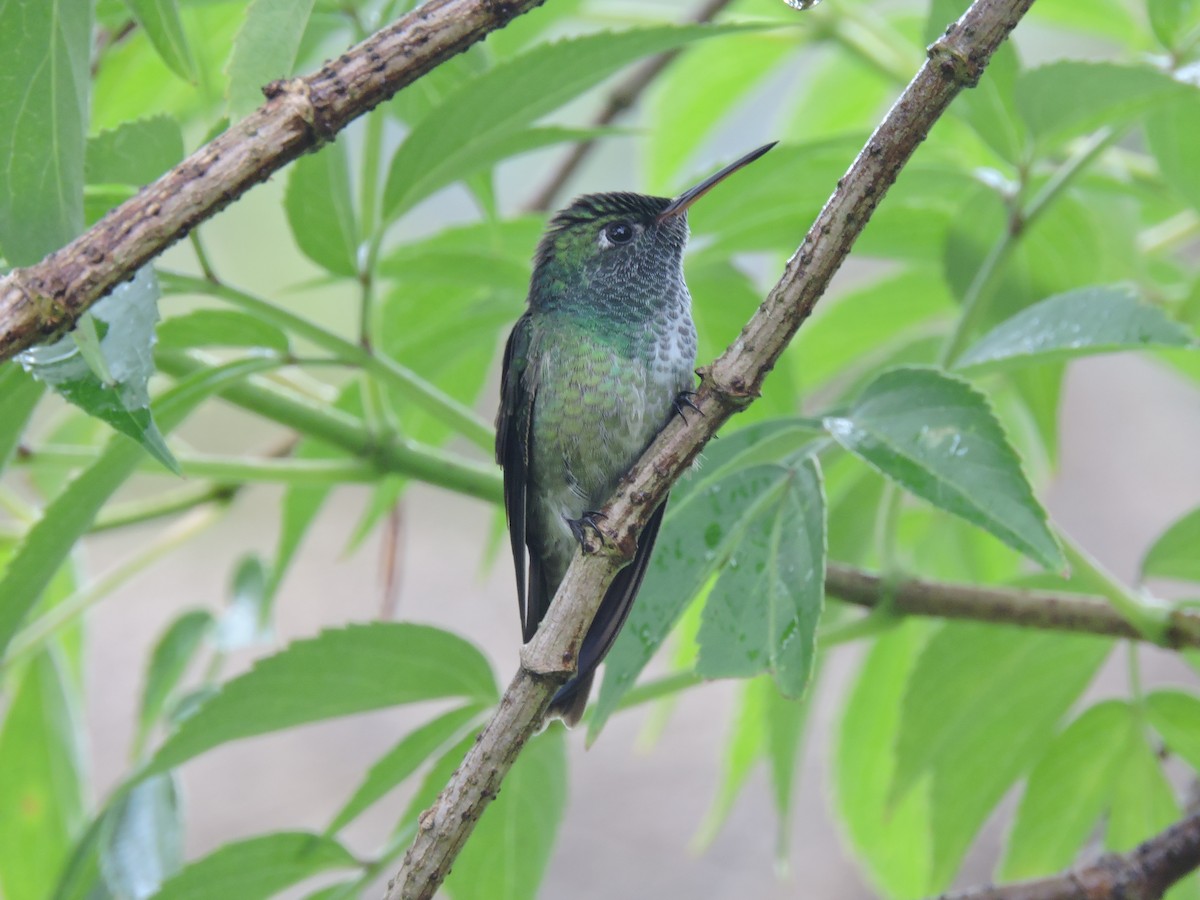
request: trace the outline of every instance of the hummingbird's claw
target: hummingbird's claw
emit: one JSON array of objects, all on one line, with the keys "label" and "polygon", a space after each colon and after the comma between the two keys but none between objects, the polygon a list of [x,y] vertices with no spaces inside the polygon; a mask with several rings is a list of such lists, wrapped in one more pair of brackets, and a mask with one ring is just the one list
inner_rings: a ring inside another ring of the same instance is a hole
[{"label": "hummingbird's claw", "polygon": [[586,525],[599,533],[599,520],[607,518],[605,514],[599,511],[586,511],[577,519],[565,519],[565,520],[577,542],[582,545],[587,546],[585,527]]},{"label": "hummingbird's claw", "polygon": [[695,404],[692,398],[698,395],[696,391],[685,390],[677,395],[673,401],[673,406],[675,414],[681,418],[686,426],[688,421],[684,412],[684,408],[689,408],[697,412],[702,416],[704,415],[703,411]]}]

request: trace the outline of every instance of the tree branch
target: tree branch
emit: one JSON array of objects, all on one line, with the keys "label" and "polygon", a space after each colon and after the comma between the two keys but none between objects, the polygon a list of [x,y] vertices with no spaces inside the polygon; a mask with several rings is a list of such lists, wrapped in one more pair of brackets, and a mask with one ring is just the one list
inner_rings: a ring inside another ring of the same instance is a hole
[{"label": "tree branch", "polygon": [[[597,128],[608,125],[635,103],[643,92],[680,53],[681,47],[653,56],[635,70],[613,90],[604,106],[592,121],[591,126]],[[526,212],[546,212],[564,187],[595,147],[596,139],[592,138],[577,143],[543,187],[526,205]],[[696,24],[710,23],[733,0],[707,0],[691,20]]]},{"label": "tree branch", "polygon": [[188,232],[291,161],[331,139],[348,124],[424,74],[519,15],[541,4],[544,0],[430,0],[312,74],[266,86],[267,102],[99,221],[85,233],[34,266],[15,270],[0,281],[0,362],[69,328],[88,307]]},{"label": "tree branch", "polygon": [[[911,579],[889,585],[885,579],[856,568],[830,561],[827,565],[826,592],[847,602],[871,608],[889,605],[896,613],[988,622],[1000,624],[1141,640],[1147,639],[1103,597],[1056,592],[980,586]],[[1200,647],[1200,613],[1177,608],[1170,612],[1165,644],[1171,648]]]},{"label": "tree branch", "polygon": [[937,900],[1157,900],[1175,883],[1200,866],[1200,813],[1194,813],[1125,854],[1105,854],[1091,863],[1053,877],[1005,885],[980,887],[943,895]]},{"label": "tree branch", "polygon": [[920,142],[959,91],[976,83],[991,55],[1031,5],[1033,0],[979,0],[928,49],[929,57],[851,165],[786,267],[784,274],[730,348],[712,364],[700,370],[701,385],[694,399],[702,414],[685,424],[669,422],[626,477],[604,510],[603,529],[575,557],[537,634],[522,650],[521,665],[494,715],[434,805],[421,816],[417,834],[386,894],[388,900],[431,898],[525,742],[540,726],[552,694],[573,671],[584,635],[616,570],[632,558],[639,532],[678,476],[687,469],[717,429],[758,395],[763,381],[829,283],[880,200]]}]

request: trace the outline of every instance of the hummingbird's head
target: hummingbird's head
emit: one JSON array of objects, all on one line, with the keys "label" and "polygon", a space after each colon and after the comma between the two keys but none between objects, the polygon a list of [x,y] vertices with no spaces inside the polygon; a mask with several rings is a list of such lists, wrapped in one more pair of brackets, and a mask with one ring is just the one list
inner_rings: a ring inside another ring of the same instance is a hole
[{"label": "hummingbird's head", "polygon": [[673,200],[632,193],[603,193],[580,196],[553,216],[536,253],[531,299],[556,307],[561,302],[585,302],[588,295],[597,292],[619,296],[640,295],[676,285],[682,278],[682,255],[688,236],[686,211],[660,219]]},{"label": "hummingbird's head", "polygon": [[628,305],[660,302],[687,290],[683,283],[682,258],[688,237],[687,211],[692,204],[729,175],[765,154],[773,143],[751,152],[673,199],[632,193],[604,193],[583,195],[553,216],[536,253],[530,296],[531,307],[549,309],[580,304]]}]

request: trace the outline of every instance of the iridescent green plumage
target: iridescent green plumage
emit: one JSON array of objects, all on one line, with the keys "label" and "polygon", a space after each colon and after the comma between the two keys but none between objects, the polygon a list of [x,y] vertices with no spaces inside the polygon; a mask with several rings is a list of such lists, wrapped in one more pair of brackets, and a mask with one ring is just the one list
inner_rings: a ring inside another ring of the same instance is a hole
[{"label": "iridescent green plumage", "polygon": [[[497,460],[504,467],[506,508],[516,570],[524,640],[532,638],[563,578],[589,516],[604,505],[620,479],[679,406],[679,398],[692,387],[697,340],[681,263],[688,236],[686,208],[720,179],[761,155],[769,146],[751,154],[674,200],[627,193],[582,196],[553,218],[537,250],[527,310],[513,329],[506,349],[497,432]],[[594,671],[620,630],[643,578],[663,512],[664,502],[643,530],[635,558],[613,581],[585,639],[574,678],[556,695],[550,711],[573,724],[583,712]]]}]

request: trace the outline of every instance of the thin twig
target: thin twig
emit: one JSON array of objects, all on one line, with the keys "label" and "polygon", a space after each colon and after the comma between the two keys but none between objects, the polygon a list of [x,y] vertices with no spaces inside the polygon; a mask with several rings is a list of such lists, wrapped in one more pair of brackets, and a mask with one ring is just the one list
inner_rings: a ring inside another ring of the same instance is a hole
[{"label": "thin twig", "polygon": [[35,265],[13,271],[0,280],[0,362],[71,327],[87,308],[151,259],[286,164],[335,137],[347,125],[447,59],[460,52],[519,15],[541,4],[544,0],[431,0],[309,75],[266,86],[266,103],[107,215],[78,238]]},{"label": "thin twig", "polygon": [[[591,127],[600,128],[609,125],[623,112],[635,104],[641,95],[679,54],[682,48],[676,48],[657,55],[644,62],[614,89],[601,110],[592,120]],[[545,212],[550,208],[565,186],[595,147],[596,139],[592,138],[575,144],[567,157],[539,191],[526,205],[525,212]],[[697,25],[710,22],[733,1],[731,0],[707,0],[691,20]]]},{"label": "thin twig", "polygon": [[[873,608],[886,606],[898,614],[941,617],[1140,640],[1146,639],[1117,609],[1102,597],[1058,592],[979,586],[912,579],[889,585],[885,578],[842,564],[831,562],[827,565],[826,592],[849,603]],[[1169,613],[1165,644],[1171,648],[1200,647],[1200,613],[1176,608]]]},{"label": "thin twig", "polygon": [[992,54],[1032,4],[1033,0],[979,0],[929,48],[929,58],[856,158],[788,264],[781,279],[726,353],[699,372],[703,381],[694,399],[703,414],[685,423],[669,422],[627,476],[603,511],[601,538],[577,553],[536,636],[523,649],[519,669],[493,717],[433,806],[421,816],[417,835],[387,893],[388,900],[421,900],[432,897],[526,741],[540,726],[553,691],[573,672],[582,640],[613,575],[634,556],[638,534],[675,479],[688,468],[715,431],[757,396],[763,381],[827,287],[876,206],[935,121],[963,88],[975,85]]},{"label": "thin twig", "polygon": [[1090,863],[1053,877],[1004,885],[979,887],[943,895],[937,900],[1157,900],[1174,884],[1200,866],[1200,812],[1189,816],[1125,854],[1106,854]]}]

